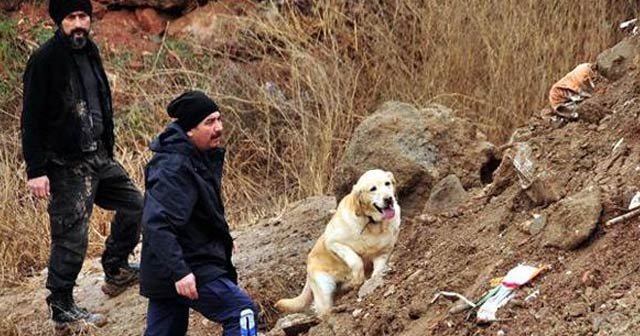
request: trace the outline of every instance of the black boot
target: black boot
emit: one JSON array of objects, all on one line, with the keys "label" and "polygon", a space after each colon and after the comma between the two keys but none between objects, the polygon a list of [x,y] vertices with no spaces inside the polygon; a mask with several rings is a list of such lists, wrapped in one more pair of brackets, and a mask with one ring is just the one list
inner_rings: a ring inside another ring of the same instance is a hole
[{"label": "black boot", "polygon": [[90,312],[83,308],[77,306],[75,303],[71,292],[57,292],[49,295],[46,300],[51,312],[51,318],[55,324],[57,329],[64,329],[72,327],[80,322],[99,327],[105,325],[107,321],[104,315]]},{"label": "black boot", "polygon": [[115,297],[123,292],[128,288],[138,283],[139,279],[139,265],[135,264],[125,264],[113,269],[105,269],[105,283],[102,287],[102,291],[107,295],[111,297]]}]

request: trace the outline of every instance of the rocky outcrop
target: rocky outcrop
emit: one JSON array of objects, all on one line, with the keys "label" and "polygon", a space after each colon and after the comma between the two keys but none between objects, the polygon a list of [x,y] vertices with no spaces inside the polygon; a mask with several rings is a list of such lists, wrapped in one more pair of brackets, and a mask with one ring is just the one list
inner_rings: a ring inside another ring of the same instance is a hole
[{"label": "rocky outcrop", "polygon": [[392,171],[397,181],[397,191],[404,210],[422,210],[434,184],[449,174],[460,176],[463,188],[481,186],[481,170],[492,159],[495,148],[478,129],[474,124],[456,116],[450,108],[440,105],[432,105],[422,108],[418,108],[410,104],[398,102],[387,102],[358,126],[346,149],[337,171],[334,191],[338,199],[347,194],[358,177],[367,170],[377,168]]},{"label": "rocky outcrop", "polygon": [[135,14],[136,18],[139,23],[141,28],[148,33],[155,35],[159,35],[164,32],[167,21],[167,19],[160,14],[155,9],[151,8],[140,8],[135,10]]},{"label": "rocky outcrop", "polygon": [[559,248],[566,250],[572,250],[578,247],[589,238],[596,228],[602,212],[601,195],[600,190],[595,187],[588,187],[588,188],[561,201],[556,208],[552,210],[544,234],[544,245]]},{"label": "rocky outcrop", "polygon": [[634,63],[634,58],[640,54],[640,36],[636,35],[637,36],[631,36],[626,38],[613,47],[602,52],[597,58],[597,62],[598,72],[610,80],[616,80],[620,78],[629,71],[632,67],[636,66]]},{"label": "rocky outcrop", "polygon": [[427,211],[430,213],[440,213],[453,210],[468,199],[468,195],[457,176],[453,175],[449,175],[437,183],[433,188],[427,204]]}]

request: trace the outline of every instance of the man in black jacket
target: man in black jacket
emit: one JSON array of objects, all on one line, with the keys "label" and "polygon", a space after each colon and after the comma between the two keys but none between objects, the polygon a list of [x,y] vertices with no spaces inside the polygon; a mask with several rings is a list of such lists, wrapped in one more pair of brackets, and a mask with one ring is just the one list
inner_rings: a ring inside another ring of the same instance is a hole
[{"label": "man in black jacket", "polygon": [[48,210],[51,228],[51,249],[46,287],[52,292],[47,298],[54,322],[60,327],[65,327],[74,322],[83,321],[101,325],[105,320],[103,316],[90,313],[74,303],[72,291],[85,256],[88,242],[88,224],[94,203],[105,209],[116,211],[102,259],[105,276],[104,293],[115,296],[138,279],[138,269],[129,265],[128,257],[139,240],[142,197],[121,165],[113,159],[114,136],[113,131],[113,114],[110,88],[97,48],[88,35],[91,23],[92,6],[90,0],[50,0],[49,13],[59,28],[55,35],[30,56],[23,78],[24,84],[23,111],[21,121],[23,155],[26,162],[28,186],[35,196],[49,199]]},{"label": "man in black jacket", "polygon": [[219,147],[223,129],[220,113],[215,103],[201,91],[188,91],[171,102],[168,107],[169,116],[178,119],[169,125],[151,144],[151,150],[156,153],[146,168],[145,179],[146,190],[142,224],[144,232],[142,252],[140,288],[142,296],[149,297],[146,336],[173,335],[185,335],[188,326],[189,308],[193,308],[209,319],[223,324],[225,336],[256,335],[256,307],[248,295],[237,286],[237,274],[231,260],[233,241],[225,218],[221,192],[221,182],[225,150]]}]

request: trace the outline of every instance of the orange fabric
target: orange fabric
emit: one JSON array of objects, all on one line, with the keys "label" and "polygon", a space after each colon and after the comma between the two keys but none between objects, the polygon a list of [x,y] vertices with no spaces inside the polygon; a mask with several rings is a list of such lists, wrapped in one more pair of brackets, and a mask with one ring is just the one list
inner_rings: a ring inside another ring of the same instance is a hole
[{"label": "orange fabric", "polygon": [[562,104],[570,101],[569,96],[571,94],[577,94],[581,89],[589,87],[589,80],[593,78],[594,74],[590,63],[584,63],[579,65],[553,85],[549,93],[549,100],[551,107],[555,110]]}]

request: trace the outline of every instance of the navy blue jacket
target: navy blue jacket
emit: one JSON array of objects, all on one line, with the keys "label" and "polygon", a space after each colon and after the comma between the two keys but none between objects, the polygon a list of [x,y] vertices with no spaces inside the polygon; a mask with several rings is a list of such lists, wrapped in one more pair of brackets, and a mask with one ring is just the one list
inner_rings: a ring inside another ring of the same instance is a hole
[{"label": "navy blue jacket", "polygon": [[190,273],[194,273],[198,286],[224,275],[237,283],[237,274],[231,260],[233,242],[225,219],[220,190],[225,150],[220,148],[203,153],[194,146],[178,124],[173,123],[151,143],[150,149],[156,153],[145,169],[145,199],[142,222],[143,230],[143,241],[141,261],[140,291],[143,296],[150,298],[165,298],[177,296],[174,283]]}]

